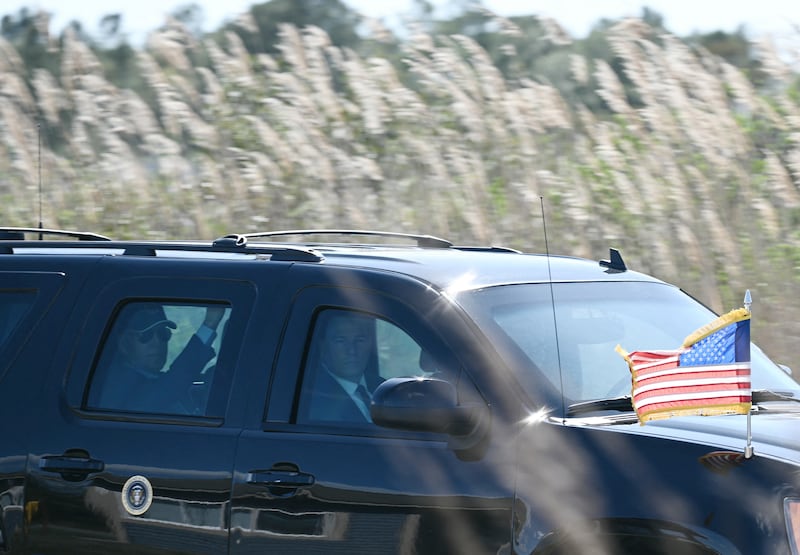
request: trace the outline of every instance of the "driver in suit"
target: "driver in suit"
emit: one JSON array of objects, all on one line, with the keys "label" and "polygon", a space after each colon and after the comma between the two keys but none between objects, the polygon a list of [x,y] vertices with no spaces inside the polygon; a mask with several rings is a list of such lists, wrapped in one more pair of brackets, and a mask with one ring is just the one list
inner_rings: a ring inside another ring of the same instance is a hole
[{"label": "driver in suit", "polygon": [[328,310],[321,315],[315,333],[318,344],[318,358],[311,395],[309,416],[311,420],[342,421],[361,423],[372,423],[369,408],[372,393],[381,380],[377,373],[377,362],[375,318],[361,314],[342,310]]}]

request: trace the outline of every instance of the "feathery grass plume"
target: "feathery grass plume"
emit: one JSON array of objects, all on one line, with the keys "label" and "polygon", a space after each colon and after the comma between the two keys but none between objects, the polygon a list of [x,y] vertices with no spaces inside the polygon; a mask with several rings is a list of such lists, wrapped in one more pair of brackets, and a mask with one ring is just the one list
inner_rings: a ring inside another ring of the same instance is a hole
[{"label": "feathery grass plume", "polygon": [[[190,138],[190,143],[200,148],[209,150],[218,148],[219,144],[216,130],[198,115],[185,100],[200,105],[200,97],[182,76],[174,74],[170,77],[163,71],[149,52],[141,52],[137,58],[137,62],[151,87],[154,90],[161,119],[161,125],[169,136],[178,137],[185,133]],[[182,90],[191,91],[195,94],[182,93]],[[175,88],[172,83],[178,83],[180,88]]]},{"label": "feathery grass plume", "polygon": [[[590,215],[591,201],[585,189],[568,184],[565,180],[548,170],[541,170],[537,172],[537,177],[542,186],[546,198],[557,198],[556,206],[562,207],[559,214],[567,220],[583,227],[592,219]],[[580,234],[580,230],[576,229],[576,233]]]},{"label": "feathery grass plume", "polygon": [[409,35],[408,39],[403,46],[408,53],[415,51],[421,53],[432,53],[436,48],[434,38],[424,29],[423,25],[417,22],[412,22],[408,25]]},{"label": "feathery grass plume", "polygon": [[441,144],[429,136],[418,136],[412,133],[406,133],[399,137],[404,150],[408,152],[409,170],[413,173],[408,174],[412,182],[406,189],[407,196],[404,200],[416,216],[413,221],[434,223],[437,233],[449,235],[450,229],[448,214],[449,210],[444,195],[438,194],[447,188],[452,181],[445,161],[437,149],[431,146]]},{"label": "feathery grass plume", "polygon": [[396,70],[387,59],[379,58],[370,58],[368,62],[373,85],[380,89],[384,101],[390,109],[388,116],[395,121],[406,121],[416,124],[428,117],[428,107],[417,92],[403,85],[400,80]]},{"label": "feathery grass plume", "polygon": [[98,139],[101,146],[97,165],[99,172],[106,180],[104,187],[107,193],[111,193],[119,202],[121,195],[127,191],[136,190],[140,199],[146,202],[150,196],[150,190],[148,186],[148,176],[127,143],[121,140],[117,134],[105,127],[97,127],[97,133]]},{"label": "feathery grass plume", "polygon": [[257,34],[259,30],[258,26],[254,18],[251,10],[247,10],[234,18],[231,24],[252,34]]},{"label": "feathery grass plume", "polygon": [[766,74],[776,81],[787,84],[796,78],[788,64],[781,58],[777,51],[773,38],[769,36],[761,36],[751,42],[755,51],[755,57],[760,63],[760,69]]},{"label": "feathery grass plume", "polygon": [[[710,141],[707,136],[704,142],[710,146],[716,145],[718,151],[722,151],[722,155],[729,160],[743,156],[746,148],[737,131],[737,124],[731,113],[726,91],[726,84],[717,74],[717,64],[709,62],[707,55],[698,59],[692,55],[686,45],[673,36],[665,36],[666,59],[670,66],[671,73],[677,76],[687,92],[690,99],[699,99],[693,105],[697,110],[693,113],[703,115],[710,126],[708,130],[714,130],[716,140]],[[701,127],[696,124],[689,129]]]},{"label": "feathery grass plume", "polygon": [[529,115],[539,121],[545,130],[550,131],[558,129],[567,130],[572,129],[572,119],[569,108],[558,90],[551,85],[541,84],[531,80],[523,79],[516,91],[522,102],[530,102],[528,109]]},{"label": "feathery grass plume", "polygon": [[31,82],[37,101],[38,111],[43,114],[48,124],[54,126],[58,125],[60,120],[59,111],[69,109],[69,104],[63,94],[57,82],[50,72],[43,69],[38,68],[34,70]]},{"label": "feathery grass plume", "polygon": [[287,105],[291,105],[296,112],[303,118],[303,125],[310,129],[314,128],[320,130],[324,128],[325,118],[314,101],[305,80],[293,73],[287,72],[281,72],[271,75],[272,90],[274,95]]},{"label": "feathery grass plume", "polygon": [[[800,46],[795,50],[796,63],[794,69],[790,64],[787,56],[781,57],[773,40],[769,36],[754,42],[756,58],[761,62],[761,70],[770,77],[769,87],[774,96],[776,111],[769,106],[773,123],[777,126],[785,127],[785,124],[796,129],[800,127],[800,104],[796,96],[792,97],[788,92],[797,79],[797,72],[800,68]],[[800,28],[797,35],[800,42]]]},{"label": "feathery grass plume", "polygon": [[92,141],[87,128],[87,124],[78,118],[72,121],[70,148],[71,156],[76,159],[78,165],[90,166],[96,160],[96,156],[92,145]]},{"label": "feathery grass plume", "polygon": [[638,215],[653,215],[658,214],[660,206],[659,200],[662,195],[663,185],[659,180],[658,168],[652,167],[657,155],[649,154],[639,158],[631,166],[630,171],[633,182],[638,192],[638,197],[642,199],[643,207],[638,207],[630,211]]},{"label": "feathery grass plume", "polygon": [[[663,80],[663,76],[659,75],[658,54],[643,55],[642,50],[646,48],[649,42],[630,32],[630,26],[619,24],[611,28],[608,36],[608,40],[614,54],[623,61],[622,70],[625,76],[629,80],[645,107],[658,104],[657,94]],[[619,113],[625,113],[630,111],[627,101],[626,94],[617,76],[607,62],[603,61],[602,68],[598,68],[598,62],[596,59],[594,75],[601,88],[609,88],[606,94],[612,97],[612,101],[618,108],[610,107]],[[600,82],[599,75],[602,75],[606,82]],[[600,96],[608,103],[607,97]]]},{"label": "feathery grass plume", "polygon": [[[440,37],[439,42],[444,43],[432,51],[429,58],[424,58],[430,65],[431,70],[439,76],[441,81],[446,83],[462,95],[477,103],[483,102],[483,96],[480,84],[474,77],[473,71],[469,64],[468,58],[461,56],[456,45],[456,35],[453,36]],[[466,45],[469,41],[461,41]]]},{"label": "feathery grass plume", "polygon": [[689,226],[677,225],[671,228],[675,238],[674,245],[678,248],[678,252],[669,253],[667,258],[672,258],[677,255],[681,258],[684,268],[689,270],[702,271],[711,268],[705,268],[706,256],[702,243],[698,237]]},{"label": "feathery grass plume", "polygon": [[728,93],[731,96],[734,103],[733,110],[738,113],[749,115],[756,111],[759,102],[755,91],[751,83],[743,73],[732,65],[720,61],[721,78],[726,85]]},{"label": "feathery grass plume", "polygon": [[752,198],[752,204],[751,208],[758,214],[754,220],[759,228],[764,230],[770,239],[775,240],[780,239],[780,224],[778,210],[766,199],[759,197]]},{"label": "feathery grass plume", "polygon": [[[201,101],[202,107],[207,113],[210,118],[213,111],[221,111],[225,101],[225,91],[218,78],[209,68],[201,67],[197,67],[196,71],[203,85],[199,91],[201,95]],[[208,109],[213,107],[213,110]]]},{"label": "feathery grass plume", "polygon": [[[480,154],[467,145],[461,145],[453,144],[448,150],[447,155],[452,174],[457,182],[463,183],[455,197],[463,206],[462,213],[470,231],[470,236],[482,244],[490,243],[493,237],[489,221],[492,215],[497,215],[499,220],[502,216],[502,205],[492,204],[490,197],[490,189],[487,177],[487,172]],[[498,208],[501,213],[497,214]]]},{"label": "feathery grass plume", "polygon": [[596,92],[605,102],[608,107],[613,111],[622,115],[632,115],[632,111],[627,102],[623,86],[609,64],[603,60],[597,59],[595,63],[594,75],[600,88]]},{"label": "feathery grass plume", "polygon": [[169,88],[169,83],[157,62],[148,51],[143,50],[136,52],[136,63],[139,69],[149,86],[155,91],[162,89]]},{"label": "feathery grass plume", "polygon": [[524,36],[519,26],[508,18],[504,17],[488,8],[479,4],[477,4],[471,9],[476,12],[482,14],[488,18],[491,25],[495,25],[500,30],[500,34],[512,37],[520,37]]},{"label": "feathery grass plume", "polygon": [[389,44],[395,41],[395,37],[391,30],[378,19],[376,18],[366,16],[362,16],[362,21],[366,29],[367,34],[371,39],[381,43]]},{"label": "feathery grass plume", "polygon": [[34,114],[36,111],[36,102],[29,90],[22,75],[8,72],[0,73],[0,95],[12,101],[19,106],[19,108],[28,114]]},{"label": "feathery grass plume", "polygon": [[476,100],[483,99],[490,102],[499,98],[506,89],[506,83],[499,69],[495,66],[486,50],[472,38],[459,34],[450,37],[466,52],[466,61],[469,65],[470,71],[464,75],[465,80],[464,85],[472,85],[469,90],[474,90],[474,96]]},{"label": "feathery grass plume", "polygon": [[179,114],[179,121],[186,136],[189,144],[201,149],[209,151],[215,151],[221,146],[222,142],[216,127],[208,123],[196,113],[187,104],[182,104]]},{"label": "feathery grass plume", "polygon": [[68,28],[64,31],[60,72],[61,76],[60,81],[65,91],[70,92],[75,86],[80,87],[82,78],[87,75],[94,75],[103,76],[102,64],[89,47],[76,34],[73,28]]},{"label": "feathery grass plume", "polygon": [[379,88],[374,86],[370,78],[368,69],[357,55],[351,53],[343,62],[342,68],[347,78],[347,83],[352,91],[359,109],[358,114],[363,124],[363,129],[367,134],[377,136],[383,135],[386,131],[384,124],[389,118],[389,109]]},{"label": "feathery grass plume", "polygon": [[280,173],[290,173],[292,165],[294,161],[295,154],[293,150],[271,126],[268,122],[261,118],[250,115],[245,115],[244,118],[250,125],[260,140],[261,145],[272,155],[272,160],[276,163]]},{"label": "feathery grass plume", "polygon": [[587,60],[583,55],[573,53],[569,55],[570,65],[570,72],[575,81],[584,86],[588,85],[590,77],[589,68],[589,64]]},{"label": "feathery grass plume", "polygon": [[342,110],[337,98],[337,94],[334,89],[331,68],[326,57],[330,53],[338,52],[337,48],[333,47],[327,34],[323,29],[315,26],[309,26],[304,29],[302,36],[308,71],[304,77],[308,80],[310,87],[309,95],[311,100],[317,104],[325,118],[329,122],[342,122]]},{"label": "feathery grass plume", "polygon": [[165,23],[161,28],[150,33],[146,39],[145,47],[154,58],[175,69],[180,72],[187,73],[192,72],[192,64],[185,51],[196,46],[196,41],[184,24],[171,16],[167,16]]},{"label": "feathery grass plume", "polygon": [[138,140],[147,135],[158,132],[160,128],[158,121],[149,106],[144,102],[140,96],[129,90],[120,90],[117,105],[117,113],[124,120],[126,127],[129,131],[130,135]]},{"label": "feathery grass plume", "polygon": [[536,135],[544,131],[544,127],[535,113],[536,103],[526,98],[525,92],[515,91],[506,91],[503,98],[500,102],[503,112],[501,121],[507,125],[509,132],[518,140],[518,145],[515,151],[523,158],[534,158],[538,151]]},{"label": "feathery grass plume", "polygon": [[181,155],[181,148],[178,143],[164,135],[159,133],[155,133],[144,136],[141,147],[144,152],[149,155],[149,160],[153,165],[156,176],[169,180],[174,179],[179,183],[184,175],[191,173],[188,163]]},{"label": "feathery grass plume", "polygon": [[245,47],[240,36],[233,32],[229,31],[225,33],[226,49],[229,54],[228,63],[235,64],[236,70],[239,76],[236,83],[240,86],[249,88],[255,86],[254,78],[250,61],[250,56]]},{"label": "feathery grass plume", "polygon": [[14,104],[12,100],[2,95],[0,99],[0,121],[5,122],[0,128],[0,136],[8,152],[10,160],[10,166],[24,181],[27,187],[33,187],[37,182],[37,131],[36,126],[18,106]]},{"label": "feathery grass plume", "polygon": [[[620,152],[614,145],[610,134],[600,133],[600,141],[595,146],[595,150],[598,160],[611,169],[609,177],[616,195],[620,201],[618,206],[614,203],[615,209],[627,213],[641,215],[645,214],[648,203],[647,199],[642,197],[638,188],[632,183],[627,174],[629,164],[624,153]],[[612,204],[612,198],[606,198],[605,204]],[[611,126],[606,125],[605,128],[609,131]]]},{"label": "feathery grass plume", "polygon": [[171,71],[168,76],[170,86],[176,96],[180,98],[181,102],[185,103],[193,110],[202,108],[202,100],[196,85],[196,75],[188,76],[182,75]]},{"label": "feathery grass plume", "polygon": [[788,169],[791,173],[793,182],[795,187],[800,191],[800,132],[792,133],[792,142],[794,146],[786,153],[786,164]]},{"label": "feathery grass plume", "polygon": [[766,185],[768,191],[774,199],[774,204],[779,207],[794,208],[800,206],[800,192],[797,186],[793,183],[790,175],[778,156],[772,152],[765,152],[766,171],[768,178]]},{"label": "feathery grass plume", "polygon": [[[737,265],[741,265],[741,258],[740,251],[736,242],[732,237],[730,227],[724,224],[718,211],[710,200],[703,203],[700,208],[698,225],[710,239],[710,242],[716,252],[720,254],[721,258],[726,266]],[[756,204],[756,199],[752,199],[757,210]],[[762,212],[761,215],[770,216]]]},{"label": "feathery grass plume", "polygon": [[[213,70],[224,87],[230,87],[236,89],[244,87],[247,88],[254,85],[252,70],[248,61],[243,59],[239,56],[229,55],[224,51],[212,40],[204,40],[204,48],[210,59]],[[228,32],[225,37],[229,44],[241,44],[238,38],[234,33]]]},{"label": "feathery grass plume", "polygon": [[293,24],[281,23],[278,26],[278,33],[279,39],[278,49],[281,53],[284,59],[291,67],[294,72],[302,74],[307,74],[307,66],[305,58],[301,34]]},{"label": "feathery grass plume", "polygon": [[44,39],[47,45],[47,51],[51,53],[56,52],[58,48],[57,39],[50,34],[50,25],[52,14],[44,10],[40,9],[35,14],[33,20],[35,29],[38,35],[38,39],[40,40]]},{"label": "feathery grass plume", "polygon": [[542,16],[537,17],[545,32],[544,39],[558,46],[567,46],[572,44],[573,40],[563,27],[555,20],[551,18]]},{"label": "feathery grass plume", "polygon": [[311,178],[309,183],[315,183],[321,187],[332,187],[337,180],[335,168],[331,162],[324,154],[323,150],[327,145],[327,140],[319,129],[315,129],[302,112],[293,105],[276,101],[268,103],[271,110],[271,115],[279,126],[283,128],[283,137],[292,154],[293,171],[300,172],[299,176]]},{"label": "feathery grass plume", "polygon": [[12,73],[22,75],[25,73],[25,64],[19,54],[11,43],[4,37],[0,34],[0,73]]}]

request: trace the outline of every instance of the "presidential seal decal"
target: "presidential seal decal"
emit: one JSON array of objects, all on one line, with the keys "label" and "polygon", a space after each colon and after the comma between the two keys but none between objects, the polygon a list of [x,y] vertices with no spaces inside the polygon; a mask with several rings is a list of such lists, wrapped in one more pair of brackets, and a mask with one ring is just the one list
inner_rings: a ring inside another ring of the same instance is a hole
[{"label": "presidential seal decal", "polygon": [[137,475],[129,478],[124,485],[121,494],[121,501],[126,511],[130,514],[135,516],[143,514],[150,508],[153,497],[152,487],[148,479],[141,475]]}]

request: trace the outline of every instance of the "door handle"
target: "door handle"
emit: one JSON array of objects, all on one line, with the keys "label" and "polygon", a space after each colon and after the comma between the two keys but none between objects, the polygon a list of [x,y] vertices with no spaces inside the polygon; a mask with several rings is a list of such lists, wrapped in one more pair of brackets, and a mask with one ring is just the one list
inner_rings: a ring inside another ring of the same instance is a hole
[{"label": "door handle", "polygon": [[39,468],[46,472],[51,472],[61,474],[62,478],[69,481],[79,481],[84,479],[90,474],[100,472],[104,470],[104,463],[99,460],[90,458],[87,453],[79,456],[68,454],[63,455],[49,456],[43,456],[39,462]]},{"label": "door handle", "polygon": [[277,470],[263,470],[261,471],[250,471],[247,475],[247,483],[254,484],[285,488],[304,488],[312,486],[315,481],[314,475],[297,471]]}]

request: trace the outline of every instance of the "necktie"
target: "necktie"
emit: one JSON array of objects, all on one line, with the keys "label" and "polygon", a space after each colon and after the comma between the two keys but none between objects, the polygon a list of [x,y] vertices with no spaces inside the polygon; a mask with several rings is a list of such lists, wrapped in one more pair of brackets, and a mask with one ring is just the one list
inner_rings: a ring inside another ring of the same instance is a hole
[{"label": "necktie", "polygon": [[371,397],[369,393],[363,385],[359,385],[355,392],[357,397],[362,401],[367,412],[365,415],[366,419],[371,422],[371,419],[369,415],[369,408],[371,401]]}]

